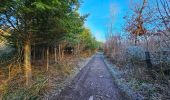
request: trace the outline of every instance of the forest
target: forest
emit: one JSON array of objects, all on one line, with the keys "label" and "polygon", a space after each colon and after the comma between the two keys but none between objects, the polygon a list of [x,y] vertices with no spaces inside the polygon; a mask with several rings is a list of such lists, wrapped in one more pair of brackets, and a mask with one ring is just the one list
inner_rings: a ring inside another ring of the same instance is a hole
[{"label": "forest", "polygon": [[125,22],[120,31],[114,31],[114,16],[115,10],[114,6],[110,8],[111,12],[110,11],[109,23],[105,32],[105,41],[98,41],[94,35],[91,28],[86,27],[86,22],[91,13],[81,14],[79,10],[83,4],[83,0],[0,0],[0,100],[169,100],[170,98],[170,0],[129,0],[129,7],[130,11],[122,18]]},{"label": "forest", "polygon": [[49,90],[54,87],[51,81],[57,81],[52,78],[60,77],[59,82],[62,81],[62,78],[68,76],[71,72],[78,61],[80,56],[87,57],[93,54],[100,45],[92,35],[89,29],[84,26],[84,22],[89,15],[80,15],[78,11],[80,4],[79,0],[48,0],[2,0],[0,3],[0,42],[1,40],[0,49],[0,94],[1,98],[9,100],[15,99],[16,100],[29,99],[33,100],[39,97],[39,94],[43,93]]}]

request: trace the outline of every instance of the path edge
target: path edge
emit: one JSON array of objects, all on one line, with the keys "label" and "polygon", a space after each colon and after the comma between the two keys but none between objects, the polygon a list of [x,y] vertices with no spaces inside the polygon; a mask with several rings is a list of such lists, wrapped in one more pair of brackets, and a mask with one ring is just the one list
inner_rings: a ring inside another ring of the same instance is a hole
[{"label": "path edge", "polygon": [[[82,68],[78,69],[80,71],[76,71],[78,72],[73,75],[71,75],[62,83],[67,83],[62,87],[61,87],[60,91],[55,95],[54,95],[47,99],[49,100],[53,100],[55,99],[53,98],[58,98],[63,91],[70,86],[70,85],[75,84],[75,80],[79,80],[80,79],[76,76],[79,76],[79,73],[80,75],[82,71],[83,71],[90,62],[96,55],[96,53],[94,54],[90,57],[89,57],[88,61],[84,64]],[[88,71],[84,74],[86,75],[86,74]],[[57,100],[58,100],[59,99],[57,99]],[[80,76],[81,77],[81,75]]]},{"label": "path edge", "polygon": [[[120,93],[121,92],[123,96],[126,96],[124,97],[128,99],[125,100],[134,100],[132,96],[128,94],[125,90],[123,90],[119,84],[118,85],[116,81],[115,83],[115,77],[113,73],[112,74],[112,69],[110,65],[109,66],[108,61],[105,55],[103,53],[102,57],[103,55],[103,61],[107,69],[111,75],[115,85],[119,88],[117,89],[120,89]],[[112,64],[112,66],[113,66],[113,65]]]}]

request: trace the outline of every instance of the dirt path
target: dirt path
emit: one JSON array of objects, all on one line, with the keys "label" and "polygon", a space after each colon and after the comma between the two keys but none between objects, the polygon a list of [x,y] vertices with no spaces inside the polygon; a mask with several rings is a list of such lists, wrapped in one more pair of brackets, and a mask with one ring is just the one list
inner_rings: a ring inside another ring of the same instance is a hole
[{"label": "dirt path", "polygon": [[96,54],[92,60],[84,67],[74,80],[73,83],[64,90],[61,93],[58,97],[54,97],[53,100],[127,100],[129,99],[125,98],[124,93],[121,92],[115,84],[112,78],[112,77],[107,69],[105,64],[104,63],[102,54]]}]

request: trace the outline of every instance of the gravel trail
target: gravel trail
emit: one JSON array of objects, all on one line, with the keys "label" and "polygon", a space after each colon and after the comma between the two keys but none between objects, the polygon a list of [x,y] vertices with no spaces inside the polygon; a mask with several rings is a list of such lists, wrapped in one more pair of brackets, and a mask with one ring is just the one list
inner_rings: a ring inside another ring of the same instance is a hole
[{"label": "gravel trail", "polygon": [[92,59],[80,72],[75,78],[70,86],[66,87],[61,93],[58,97],[53,97],[53,100],[128,100],[123,92],[121,92],[121,91],[114,82],[114,81],[105,64],[103,60],[104,59],[102,54],[98,53],[92,58]]}]

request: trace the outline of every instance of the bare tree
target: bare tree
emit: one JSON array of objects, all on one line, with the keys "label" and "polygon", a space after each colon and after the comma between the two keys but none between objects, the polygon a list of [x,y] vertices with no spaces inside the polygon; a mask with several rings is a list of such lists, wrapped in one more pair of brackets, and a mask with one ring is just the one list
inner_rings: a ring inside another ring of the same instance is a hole
[{"label": "bare tree", "polygon": [[147,2],[147,0],[143,0],[141,5],[139,7],[139,3],[135,3],[133,9],[132,8],[133,13],[132,15],[124,17],[127,21],[125,29],[127,31],[131,34],[134,35],[135,39],[135,45],[137,45],[137,37],[142,35],[146,33],[147,32],[145,27],[144,26],[145,20],[143,15],[144,15],[143,13],[145,9]]},{"label": "bare tree", "polygon": [[166,30],[170,31],[170,1],[168,0],[156,0],[157,4],[157,9],[160,15],[159,17],[161,20],[161,21],[165,27]]}]

